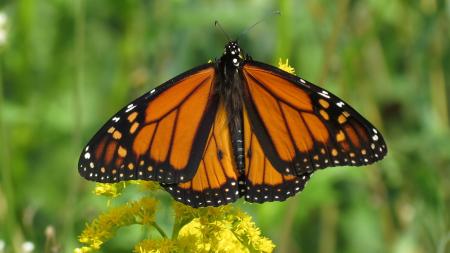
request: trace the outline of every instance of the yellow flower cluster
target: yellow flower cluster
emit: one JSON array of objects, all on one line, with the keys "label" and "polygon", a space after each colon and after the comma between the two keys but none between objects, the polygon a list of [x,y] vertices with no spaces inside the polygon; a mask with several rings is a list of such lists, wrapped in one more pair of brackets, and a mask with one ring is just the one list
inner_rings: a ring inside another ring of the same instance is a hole
[{"label": "yellow flower cluster", "polygon": [[[179,231],[179,238],[189,237],[195,248],[192,249],[192,252],[272,252],[275,246],[269,239],[262,236],[260,231],[252,221],[250,216],[239,210],[230,206],[219,207],[217,208],[211,207],[196,209],[186,206],[182,207],[175,207],[175,211],[178,209],[177,215],[184,217],[188,216],[195,217]],[[186,211],[183,213],[179,209]],[[180,203],[175,205],[182,206]]]},{"label": "yellow flower cluster", "polygon": [[153,191],[158,190],[161,188],[158,183],[157,183],[153,181],[137,180],[133,180],[133,181],[122,182],[118,183],[97,183],[95,188],[94,193],[99,196],[103,196],[113,198],[120,196],[121,192],[129,185],[136,185],[140,186],[141,190],[144,191]]},{"label": "yellow flower cluster", "polygon": [[76,252],[90,252],[90,250],[98,250],[104,242],[114,237],[117,229],[134,224],[148,225],[154,222],[157,203],[157,201],[151,198],[145,197],[138,201],[130,202],[125,205],[118,207],[109,209],[108,211],[102,214],[88,225],[86,227],[79,238],[80,242],[88,246],[74,250]]},{"label": "yellow flower cluster", "polygon": [[175,217],[175,223],[174,233],[171,240],[165,238],[158,240],[145,240],[135,246],[134,253],[160,253],[183,252],[189,253],[224,252],[272,252],[275,246],[269,239],[262,236],[259,230],[251,220],[251,217],[235,208],[230,206],[216,207],[211,207],[195,209],[185,205],[176,202],[174,203]]},{"label": "yellow flower cluster", "polygon": [[124,182],[120,182],[122,183],[114,183],[110,184],[106,183],[97,183],[95,188],[94,192],[96,195],[109,197],[114,198],[118,197],[121,193],[124,188],[126,187],[126,183]]},{"label": "yellow flower cluster", "polygon": [[[247,214],[229,205],[220,207],[193,208],[174,201],[174,226],[171,240],[169,239],[155,221],[157,201],[149,197],[144,197],[138,201],[130,202],[122,206],[111,208],[88,224],[78,239],[85,246],[75,249],[74,253],[86,253],[98,251],[105,242],[113,238],[119,228],[135,224],[155,227],[163,238],[154,238],[143,240],[134,247],[134,253],[206,252],[272,252],[275,246],[269,239],[262,236],[259,230]],[[112,198],[119,196],[127,184],[98,184],[94,193]],[[144,181],[138,181],[131,183],[139,185],[143,189],[153,191],[159,187]]]}]

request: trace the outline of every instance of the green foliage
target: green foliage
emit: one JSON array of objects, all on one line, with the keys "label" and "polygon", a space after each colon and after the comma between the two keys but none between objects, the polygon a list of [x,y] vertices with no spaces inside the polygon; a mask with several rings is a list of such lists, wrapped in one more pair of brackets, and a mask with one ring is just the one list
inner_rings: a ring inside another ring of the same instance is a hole
[{"label": "green foliage", "polygon": [[[279,9],[282,15],[262,23],[242,37],[240,44],[256,60],[276,64],[279,58],[288,59],[297,74],[331,91],[348,102],[382,130],[390,152],[382,162],[362,168],[333,168],[315,173],[303,192],[285,202],[254,205],[240,201],[237,205],[251,214],[262,233],[275,241],[277,252],[448,252],[450,228],[450,144],[449,121],[450,47],[450,4],[443,0],[396,1],[382,0],[352,1],[309,0],[253,1],[171,1],[1,0],[0,11],[8,16],[6,26],[0,28],[7,32],[6,44],[0,45],[0,240],[5,242],[5,252],[18,251],[24,241],[34,242],[36,252],[71,252],[79,246],[76,240],[87,220],[91,220],[104,208],[105,200],[92,197],[93,184],[80,179],[76,170],[77,159],[83,145],[107,118],[132,99],[181,72],[220,56],[226,41],[213,24],[217,18],[232,37],[272,11]],[[103,245],[104,252],[126,252],[151,232],[130,227],[117,230],[118,240],[111,240]],[[165,232],[173,226],[171,212],[158,212],[154,218]],[[138,190],[123,192],[119,201],[136,201],[145,194]],[[167,193],[155,193],[161,210],[169,210],[171,200]]]}]

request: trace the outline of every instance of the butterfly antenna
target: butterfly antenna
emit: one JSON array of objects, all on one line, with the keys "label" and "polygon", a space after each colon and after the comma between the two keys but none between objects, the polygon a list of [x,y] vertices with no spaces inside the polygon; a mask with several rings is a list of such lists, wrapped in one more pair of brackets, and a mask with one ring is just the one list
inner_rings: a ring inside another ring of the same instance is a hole
[{"label": "butterfly antenna", "polygon": [[228,41],[229,43],[231,40],[229,36],[225,31],[223,28],[220,24],[218,20],[215,20],[215,23],[214,23],[216,27],[218,27],[220,31],[224,34]]},{"label": "butterfly antenna", "polygon": [[272,17],[281,15],[281,12],[277,10],[278,11],[273,11],[273,12],[267,15],[249,27],[242,32],[241,32],[237,38],[238,41],[240,37],[248,32],[252,29],[257,25],[263,22]]}]

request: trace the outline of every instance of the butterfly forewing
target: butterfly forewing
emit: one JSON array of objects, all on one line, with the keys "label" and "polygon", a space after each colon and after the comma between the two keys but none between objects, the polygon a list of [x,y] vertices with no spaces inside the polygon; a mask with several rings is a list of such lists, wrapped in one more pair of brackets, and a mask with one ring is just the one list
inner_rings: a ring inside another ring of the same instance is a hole
[{"label": "butterfly forewing", "polygon": [[175,78],[137,99],[121,110],[105,124],[84,149],[79,161],[79,171],[82,176],[90,180],[102,182],[114,182],[133,179],[150,179],[165,183],[183,182],[193,177],[200,161],[217,108],[218,103],[213,94],[215,69],[209,64],[194,69]]},{"label": "butterfly forewing", "polygon": [[383,138],[373,126],[352,108],[340,99],[329,92],[286,72],[265,64],[254,62],[249,62],[243,68],[244,77],[246,81],[245,103],[253,129],[261,144],[264,152],[277,170],[281,173],[288,174],[294,171],[298,175],[303,175],[316,169],[341,165],[360,165],[369,164],[381,159],[386,153],[386,148]]}]

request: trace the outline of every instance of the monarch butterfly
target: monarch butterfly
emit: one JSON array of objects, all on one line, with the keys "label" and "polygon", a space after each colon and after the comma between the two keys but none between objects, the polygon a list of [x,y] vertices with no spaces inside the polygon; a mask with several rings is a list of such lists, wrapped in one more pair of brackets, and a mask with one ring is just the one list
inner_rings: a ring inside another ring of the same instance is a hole
[{"label": "monarch butterfly", "polygon": [[250,202],[282,201],[302,190],[313,172],[326,167],[347,165],[358,166],[370,164],[383,158],[388,151],[382,136],[376,128],[344,101],[327,91],[301,78],[269,65],[252,60],[250,56],[244,55],[236,40],[227,43],[220,59],[194,68],[170,80],[133,101],[118,112],[99,130],[84,149],[79,160],[79,173],[86,179],[101,182],[115,182],[140,179],[157,181],[178,201],[193,207],[218,206],[233,202],[241,197]]}]

